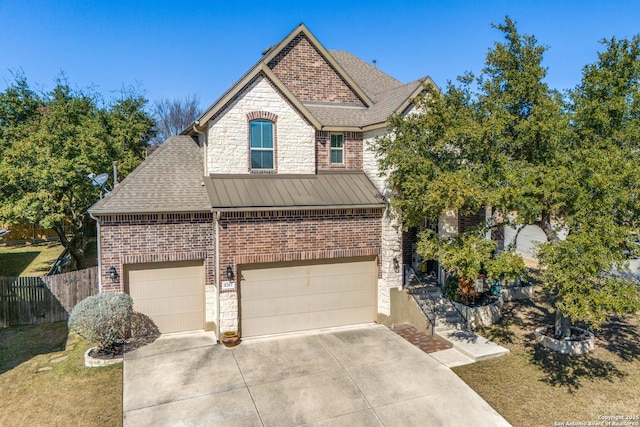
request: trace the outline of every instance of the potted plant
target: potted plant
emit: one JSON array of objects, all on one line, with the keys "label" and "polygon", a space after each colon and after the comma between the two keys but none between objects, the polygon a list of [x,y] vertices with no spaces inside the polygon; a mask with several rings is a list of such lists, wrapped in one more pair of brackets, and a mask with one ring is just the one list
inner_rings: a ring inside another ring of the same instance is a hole
[{"label": "potted plant", "polygon": [[239,338],[237,331],[225,331],[222,335],[222,343],[227,347],[233,347],[238,344]]}]

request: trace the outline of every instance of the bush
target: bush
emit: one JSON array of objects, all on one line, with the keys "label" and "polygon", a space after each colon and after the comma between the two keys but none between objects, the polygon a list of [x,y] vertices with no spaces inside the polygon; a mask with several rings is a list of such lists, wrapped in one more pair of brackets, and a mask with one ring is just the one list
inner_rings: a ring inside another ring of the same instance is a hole
[{"label": "bush", "polygon": [[103,351],[116,351],[117,345],[123,342],[129,332],[133,310],[133,303],[131,297],[124,293],[102,293],[85,299],[75,306],[70,315],[68,322],[69,331],[76,333]]},{"label": "bush", "polygon": [[526,281],[528,277],[528,270],[521,255],[510,252],[502,252],[489,262],[487,270],[489,278],[494,281],[504,281],[511,282],[515,284],[519,281]]}]

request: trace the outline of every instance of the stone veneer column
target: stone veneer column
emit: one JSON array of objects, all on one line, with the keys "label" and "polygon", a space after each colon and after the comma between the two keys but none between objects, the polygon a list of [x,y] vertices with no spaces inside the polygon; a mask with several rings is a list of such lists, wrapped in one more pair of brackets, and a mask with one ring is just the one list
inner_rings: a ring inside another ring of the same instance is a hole
[{"label": "stone veneer column", "polygon": [[238,331],[239,327],[238,316],[238,295],[237,291],[225,291],[220,293],[220,330],[221,334],[227,331]]},{"label": "stone veneer column", "polygon": [[[388,207],[385,211],[382,221],[381,264],[381,275],[378,286],[378,313],[390,316],[390,288],[402,288],[402,277],[403,273],[402,260],[402,232],[399,217],[392,207]],[[399,267],[397,273],[394,267],[394,258],[398,259]]]},{"label": "stone veneer column", "polygon": [[[382,219],[381,248],[381,276],[378,282],[378,313],[386,316],[390,315],[390,289],[401,287],[403,271],[402,262],[402,228],[400,216],[388,205]],[[371,146],[376,139],[386,134],[386,129],[382,129],[365,133],[363,137],[363,170],[381,194],[388,198],[387,176],[380,176],[376,155]],[[399,272],[395,271],[392,260],[397,257],[399,264]]]}]

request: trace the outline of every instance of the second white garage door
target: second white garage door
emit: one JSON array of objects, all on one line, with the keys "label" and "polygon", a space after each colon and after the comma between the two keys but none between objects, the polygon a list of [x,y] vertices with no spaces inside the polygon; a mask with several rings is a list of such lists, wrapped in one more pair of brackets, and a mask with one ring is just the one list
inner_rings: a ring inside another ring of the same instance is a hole
[{"label": "second white garage door", "polygon": [[204,270],[202,261],[189,261],[179,262],[132,264],[125,266],[126,278],[125,284],[128,292],[133,299],[134,311],[140,312],[150,317],[162,333],[178,332],[204,329]]},{"label": "second white garage door", "polygon": [[377,267],[375,259],[350,258],[311,263],[284,263],[269,265],[240,265],[240,312],[242,336],[247,337],[320,328],[367,323],[375,321],[377,316]]}]

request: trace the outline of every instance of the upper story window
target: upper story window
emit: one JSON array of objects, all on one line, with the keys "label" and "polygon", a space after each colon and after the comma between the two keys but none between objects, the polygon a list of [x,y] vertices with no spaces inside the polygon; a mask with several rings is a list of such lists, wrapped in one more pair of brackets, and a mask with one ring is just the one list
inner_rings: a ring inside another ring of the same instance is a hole
[{"label": "upper story window", "polygon": [[251,169],[265,169],[270,170],[274,169],[274,136],[273,122],[266,120],[254,120],[250,122],[250,155]]},{"label": "upper story window", "polygon": [[331,134],[330,154],[330,158],[331,164],[344,164],[344,134]]}]

